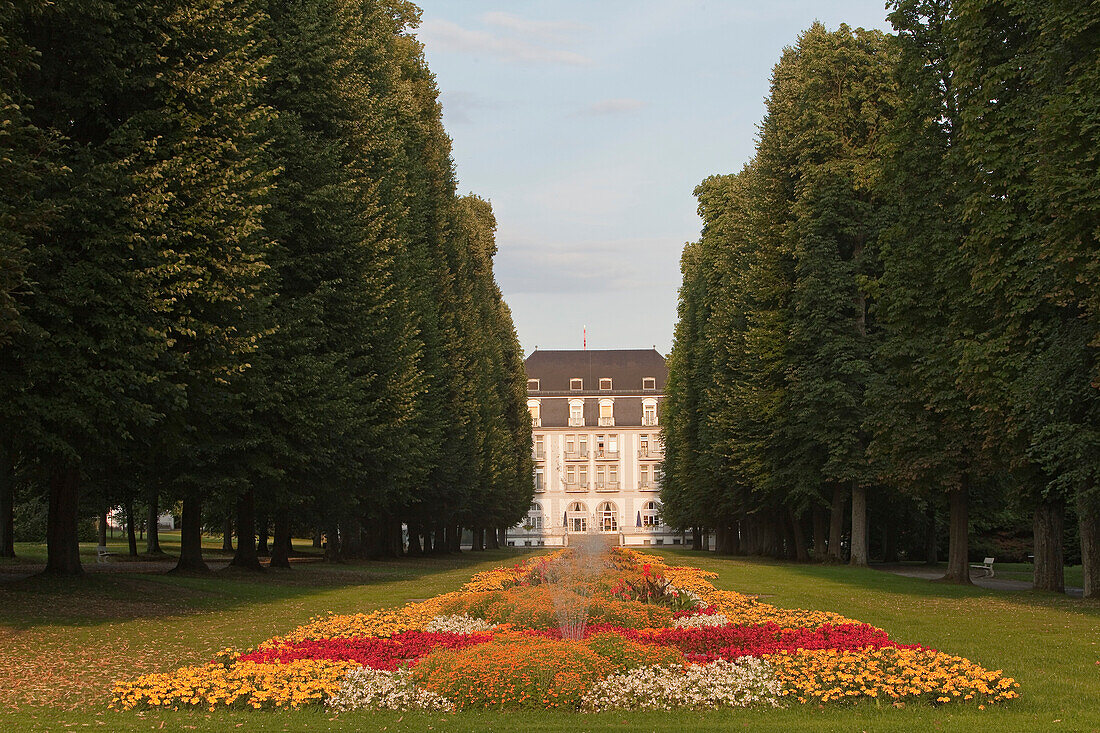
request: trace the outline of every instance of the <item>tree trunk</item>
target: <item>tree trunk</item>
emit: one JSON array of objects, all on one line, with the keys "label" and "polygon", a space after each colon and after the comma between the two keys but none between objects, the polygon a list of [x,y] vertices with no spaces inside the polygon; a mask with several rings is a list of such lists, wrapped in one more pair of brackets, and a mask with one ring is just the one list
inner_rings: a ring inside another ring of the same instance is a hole
[{"label": "tree trunk", "polygon": [[1060,499],[1039,502],[1035,509],[1033,520],[1034,544],[1034,568],[1033,583],[1036,590],[1064,593],[1064,501]]},{"label": "tree trunk", "polygon": [[4,445],[0,443],[0,557],[15,558],[14,543],[15,462],[13,453]]},{"label": "tree trunk", "polygon": [[844,528],[844,512],[846,501],[846,490],[840,485],[834,487],[830,513],[830,523],[828,549],[828,558],[838,562],[843,561],[842,546],[842,536]]},{"label": "tree trunk", "polygon": [[380,544],[377,528],[378,520],[372,520],[368,530],[368,541],[371,545],[368,549],[364,547],[363,536],[363,529],[360,521],[356,518],[348,517],[339,522],[340,546],[340,556],[345,559],[350,558],[361,558],[369,554],[377,558],[381,553]]},{"label": "tree trunk", "polygon": [[797,515],[792,508],[790,511],[790,517],[793,533],[796,560],[799,562],[808,562],[810,558],[807,546],[804,528],[801,516]]},{"label": "tree trunk", "polygon": [[99,547],[105,547],[107,542],[107,522],[108,510],[105,505],[97,517],[97,541]]},{"label": "tree trunk", "polygon": [[850,565],[864,567],[868,565],[868,537],[866,488],[854,481],[851,488],[852,498],[852,520]]},{"label": "tree trunk", "polygon": [[146,546],[146,554],[153,555],[158,555],[163,554],[159,541],[159,528],[158,524],[159,516],[159,497],[156,491],[150,493],[147,498],[148,504]]},{"label": "tree trunk", "polygon": [[273,544],[270,563],[271,567],[285,568],[289,569],[291,565],[289,561],[290,537],[290,519],[289,510],[283,506],[278,506],[275,511]]},{"label": "tree trunk", "polygon": [[499,536],[498,529],[494,527],[488,529],[487,532],[488,548],[493,550],[500,549]]},{"label": "tree trunk", "polygon": [[254,489],[250,488],[237,500],[236,513],[236,533],[238,540],[235,554],[229,565],[250,570],[261,570],[261,566],[255,541],[255,528],[256,522]]},{"label": "tree trunk", "polygon": [[823,562],[828,558],[827,547],[827,527],[828,525],[825,512],[821,507],[815,506],[812,513],[813,551],[813,557],[816,562]]},{"label": "tree trunk", "polygon": [[1082,493],[1078,498],[1077,503],[1083,572],[1083,598],[1100,598],[1100,499],[1091,499]]},{"label": "tree trunk", "polygon": [[271,551],[269,545],[269,519],[266,512],[257,520],[257,532],[256,551],[259,556],[266,557],[270,555]]},{"label": "tree trunk", "polygon": [[455,553],[461,552],[461,541],[463,529],[462,525],[459,524],[448,527],[448,548],[450,552]]},{"label": "tree trunk", "polygon": [[127,499],[124,509],[125,511],[125,519],[127,526],[127,532],[128,550],[131,557],[138,557],[136,533],[135,535],[135,518],[133,508],[133,499]]},{"label": "tree trunk", "polygon": [[325,561],[339,563],[345,562],[341,550],[339,533],[337,523],[334,521],[329,523],[325,533],[324,552]]},{"label": "tree trunk", "polygon": [[950,492],[948,496],[950,509],[949,530],[949,554],[947,571],[942,581],[960,584],[971,584],[969,569],[968,538],[968,489],[965,478],[959,489]]},{"label": "tree trunk", "polygon": [[312,540],[312,547],[316,549],[322,549],[322,531],[320,527],[315,527],[313,531]]},{"label": "tree trunk", "polygon": [[701,527],[696,526],[691,528],[692,540],[692,551],[701,551],[703,547]]},{"label": "tree trunk", "polygon": [[202,551],[202,500],[201,493],[197,491],[191,491],[185,495],[182,504],[181,531],[181,546],[179,559],[173,572],[209,572],[209,568],[203,560]]},{"label": "tree trunk", "polygon": [[420,556],[431,552],[429,532],[425,529],[424,534],[424,542],[422,546],[421,541],[421,524],[414,522],[408,522],[408,556]]},{"label": "tree trunk", "polygon": [[938,562],[938,546],[937,515],[935,506],[930,500],[926,511],[927,523],[925,541],[925,563],[929,565],[936,565]]},{"label": "tree trunk", "polygon": [[484,549],[483,544],[483,531],[480,526],[476,526],[472,527],[472,534],[471,551],[479,551]]},{"label": "tree trunk", "polygon": [[223,529],[222,552],[234,552],[233,541],[233,512],[227,512],[223,521]]},{"label": "tree trunk", "polygon": [[54,575],[81,575],[83,571],[79,555],[78,525],[79,521],[79,485],[80,477],[78,469],[71,467],[56,467],[49,473],[49,499],[47,523],[47,563],[44,573]]}]

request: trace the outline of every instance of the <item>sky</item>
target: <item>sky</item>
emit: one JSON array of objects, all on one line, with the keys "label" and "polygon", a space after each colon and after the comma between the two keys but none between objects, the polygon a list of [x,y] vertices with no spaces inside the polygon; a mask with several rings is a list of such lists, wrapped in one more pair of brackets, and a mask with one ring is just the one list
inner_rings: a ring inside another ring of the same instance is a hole
[{"label": "sky", "polygon": [[523,349],[581,348],[585,329],[588,348],[656,348],[666,355],[672,346],[683,244],[698,238],[701,225],[692,191],[708,175],[735,172],[750,160],[774,63],[816,19],[832,30],[840,25],[889,30],[883,0],[416,0],[424,12],[418,34],[440,90],[444,124],[451,138],[460,194],[473,192],[491,201],[498,224],[495,274],[513,315]]}]

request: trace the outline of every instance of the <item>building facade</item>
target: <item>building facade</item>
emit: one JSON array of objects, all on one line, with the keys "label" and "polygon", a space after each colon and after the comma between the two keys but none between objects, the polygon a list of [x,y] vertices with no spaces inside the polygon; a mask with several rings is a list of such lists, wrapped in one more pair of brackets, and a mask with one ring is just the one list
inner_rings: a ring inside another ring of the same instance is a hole
[{"label": "building facade", "polygon": [[525,361],[528,380],[528,406],[533,423],[534,478],[535,494],[527,518],[508,532],[509,546],[565,546],[574,534],[600,534],[613,543],[636,546],[682,543],[683,536],[661,523],[659,495],[663,449],[659,427],[667,373],[665,358],[655,350],[535,350]]}]

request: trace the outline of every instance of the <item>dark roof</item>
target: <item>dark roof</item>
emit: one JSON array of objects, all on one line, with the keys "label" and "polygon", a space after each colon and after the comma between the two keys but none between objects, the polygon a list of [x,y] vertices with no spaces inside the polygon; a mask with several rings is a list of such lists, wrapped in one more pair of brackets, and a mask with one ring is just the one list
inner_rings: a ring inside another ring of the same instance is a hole
[{"label": "dark roof", "polygon": [[599,393],[599,378],[612,377],[613,392],[642,391],[644,377],[651,377],[655,379],[656,392],[663,392],[667,378],[667,367],[664,357],[655,349],[640,349],[636,350],[535,350],[525,361],[528,379],[540,379],[539,392],[570,392],[570,379],[580,377],[583,381],[583,393]]}]

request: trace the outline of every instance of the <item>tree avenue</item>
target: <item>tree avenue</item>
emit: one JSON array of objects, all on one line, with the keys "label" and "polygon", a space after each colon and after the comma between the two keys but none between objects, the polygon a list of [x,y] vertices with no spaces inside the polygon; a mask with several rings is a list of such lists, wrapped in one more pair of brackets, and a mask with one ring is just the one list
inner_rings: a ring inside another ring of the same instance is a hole
[{"label": "tree avenue", "polygon": [[237,537],[233,565],[258,569],[261,553],[287,568],[293,535],[325,536],[329,558],[432,552],[456,551],[462,528],[475,529],[475,547],[485,547],[524,515],[532,497],[530,432],[520,346],[493,275],[495,221],[488,201],[458,194],[436,87],[414,35],[420,10],[400,0],[219,0],[198,5],[184,0],[23,3],[0,8],[0,115],[0,441],[0,553],[12,555],[16,507],[45,507],[49,573],[81,573],[77,544],[91,519],[122,505],[133,529],[137,516],[148,516],[148,552],[159,553],[154,520],[161,510],[182,509],[181,571],[203,571],[202,534],[208,529]]},{"label": "tree avenue", "polygon": [[680,312],[670,364],[665,481],[665,519],[679,527],[714,530],[719,550],[866,563],[871,555],[889,561],[904,555],[936,561],[941,536],[947,538],[947,580],[968,584],[976,533],[1014,523],[1032,530],[1036,588],[1063,591],[1063,557],[1081,552],[1086,596],[1100,596],[1100,392],[1100,354],[1096,296],[1100,266],[1096,189],[1096,57],[1100,8],[1076,4],[1001,3],[990,0],[896,0],[889,5],[895,34],[812,26],[777,63],[754,158],[739,174],[707,178],[696,190],[704,231],[683,250]]}]

